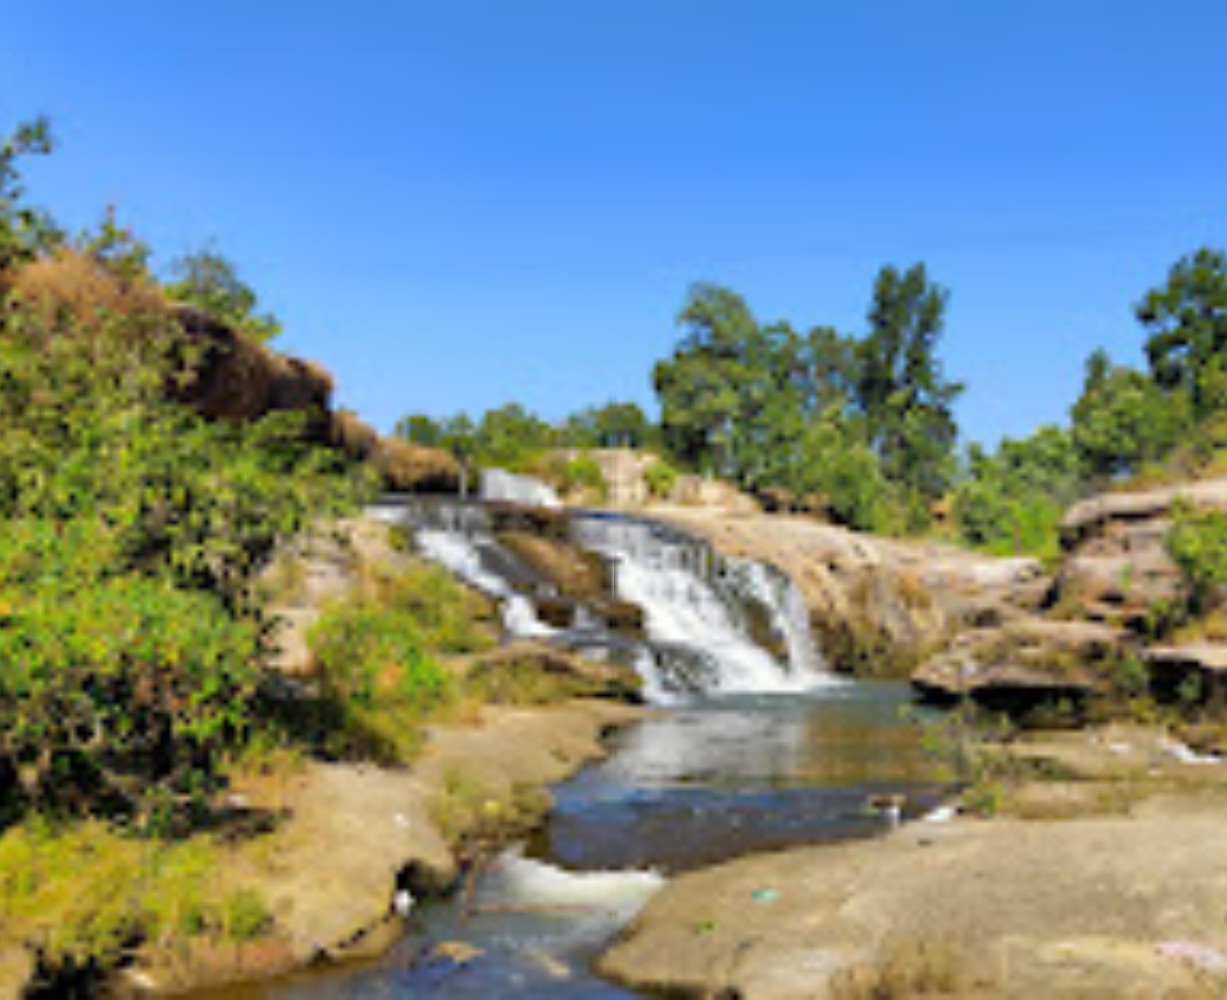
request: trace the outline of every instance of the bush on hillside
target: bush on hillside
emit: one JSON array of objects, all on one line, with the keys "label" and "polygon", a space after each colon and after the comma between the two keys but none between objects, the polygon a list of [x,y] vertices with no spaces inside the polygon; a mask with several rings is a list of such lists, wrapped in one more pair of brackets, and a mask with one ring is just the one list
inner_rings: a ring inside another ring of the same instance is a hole
[{"label": "bush on hillside", "polygon": [[477,623],[482,611],[477,598],[437,567],[418,567],[369,580],[364,591],[336,602],[322,614],[307,638],[322,680],[324,706],[334,714],[334,732],[324,734],[327,748],[336,753],[372,753],[390,760],[405,761],[417,751],[420,725],[433,711],[446,704],[454,694],[451,675],[441,662],[441,656],[482,651],[493,643],[492,636]]},{"label": "bush on hillside", "polygon": [[53,261],[38,261],[12,273],[0,318],[0,660],[0,775],[8,775],[4,809],[10,817],[29,807],[123,816],[154,832],[190,819],[214,784],[221,755],[241,737],[249,723],[263,655],[264,624],[250,590],[251,578],[278,538],[357,499],[368,486],[363,477],[349,478],[335,453],[305,444],[290,413],[247,425],[208,421],[166,399],[191,365],[192,347],[129,257],[115,254],[101,262],[65,252]]}]

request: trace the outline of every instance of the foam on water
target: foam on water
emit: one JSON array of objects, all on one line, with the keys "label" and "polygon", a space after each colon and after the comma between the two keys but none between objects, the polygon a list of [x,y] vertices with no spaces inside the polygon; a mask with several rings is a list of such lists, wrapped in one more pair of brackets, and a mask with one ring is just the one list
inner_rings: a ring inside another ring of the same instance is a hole
[{"label": "foam on water", "polygon": [[492,865],[483,881],[479,904],[541,909],[586,910],[596,914],[615,917],[621,922],[632,918],[666,883],[664,877],[653,871],[605,871],[571,872],[545,862],[524,857],[522,847],[505,851]]}]

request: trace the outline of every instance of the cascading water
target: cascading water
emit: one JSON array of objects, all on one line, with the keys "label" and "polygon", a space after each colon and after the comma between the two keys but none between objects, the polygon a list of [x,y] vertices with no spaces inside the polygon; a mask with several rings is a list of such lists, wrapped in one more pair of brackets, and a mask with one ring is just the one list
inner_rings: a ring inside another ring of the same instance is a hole
[{"label": "cascading water", "polygon": [[[657,675],[646,678],[657,690],[698,690],[706,693],[785,692],[809,689],[831,680],[824,672],[801,596],[787,576],[752,560],[723,560],[705,543],[654,521],[618,515],[578,514],[572,520],[572,535],[581,545],[613,561],[617,596],[644,608],[648,636],[658,653],[650,662]],[[770,636],[777,640],[785,657],[774,656],[752,636],[751,619],[755,612],[765,616]]]},{"label": "cascading water", "polygon": [[370,511],[383,520],[403,524],[412,532],[415,544],[421,555],[447,569],[457,577],[498,601],[505,631],[513,637],[547,637],[557,630],[540,620],[533,601],[521,591],[529,584],[539,584],[539,577],[523,565],[494,538],[486,508],[482,505],[448,501],[424,502],[407,500],[397,506],[385,502]]},{"label": "cascading water", "polygon": [[549,508],[560,508],[562,504],[556,492],[544,482],[533,477],[512,473],[502,469],[492,468],[482,471],[480,487],[480,498],[486,502],[497,501]]},{"label": "cascading water", "polygon": [[[505,629],[513,637],[546,637],[587,653],[628,663],[642,676],[646,698],[661,703],[694,694],[797,692],[832,682],[812,636],[804,603],[792,581],[779,571],[751,560],[724,560],[704,542],[650,519],[608,513],[576,512],[569,515],[571,540],[579,547],[598,554],[611,565],[617,599],[642,608],[647,640],[606,631],[600,615],[581,604],[575,608],[573,627],[562,631],[541,621],[536,601],[556,594],[551,582],[500,543],[492,529],[489,503],[556,508],[558,497],[544,482],[499,470],[487,470],[482,476],[483,503],[405,501],[400,513],[420,552],[500,602]],[[375,512],[385,519],[396,520],[396,507],[384,503]]]},{"label": "cascading water", "polygon": [[[681,696],[802,691],[832,682],[813,639],[802,599],[789,578],[770,567],[748,560],[724,560],[702,541],[649,519],[607,513],[575,512],[567,516],[572,544],[600,556],[611,568],[616,599],[642,608],[646,637],[609,630],[599,610],[578,603],[570,628],[560,629],[543,622],[538,612],[538,601],[558,596],[553,582],[501,543],[492,524],[491,510],[507,512],[507,502],[405,501],[399,508],[387,503],[372,511],[386,520],[401,520],[411,532],[420,553],[499,601],[505,629],[510,636],[546,638],[582,652],[632,666],[643,678],[645,698],[656,703],[671,703]],[[552,494],[546,486],[526,477],[503,474],[487,480],[495,494],[548,499]]]}]

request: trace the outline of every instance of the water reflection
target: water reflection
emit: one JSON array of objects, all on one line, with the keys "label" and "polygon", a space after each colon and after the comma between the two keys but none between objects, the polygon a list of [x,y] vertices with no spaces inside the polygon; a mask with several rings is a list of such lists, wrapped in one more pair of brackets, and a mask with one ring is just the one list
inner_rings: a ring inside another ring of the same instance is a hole
[{"label": "water reflection", "polygon": [[890,820],[867,806],[878,795],[902,795],[905,818],[929,809],[945,792],[923,751],[919,729],[899,717],[907,699],[900,686],[863,684],[827,691],[820,697],[726,699],[682,707],[624,733],[611,757],[557,788],[551,820],[531,845],[534,853],[578,870],[654,866],[668,873],[714,863],[753,851],[872,835],[886,827]]},{"label": "water reflection", "polygon": [[371,967],[320,977],[261,994],[305,1000],[468,995],[487,997],[555,997],[570,1000],[612,1000],[636,995],[594,978],[591,962],[655,886],[654,876],[625,872],[641,868],[670,873],[770,848],[874,835],[890,822],[866,806],[871,796],[896,793],[905,797],[904,818],[934,806],[944,791],[924,757],[918,728],[900,717],[908,695],[903,685],[857,683],[806,695],[726,699],[680,707],[621,733],[609,758],[554,789],[556,804],[547,827],[528,846],[528,858],[515,854],[502,858],[479,883],[469,908],[454,900],[424,905],[413,915],[411,932],[392,953]]}]

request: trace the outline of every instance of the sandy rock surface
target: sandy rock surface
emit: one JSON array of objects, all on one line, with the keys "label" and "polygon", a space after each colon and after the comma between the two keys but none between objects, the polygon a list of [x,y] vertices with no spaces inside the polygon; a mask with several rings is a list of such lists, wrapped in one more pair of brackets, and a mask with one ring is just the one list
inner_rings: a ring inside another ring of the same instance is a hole
[{"label": "sandy rock surface", "polygon": [[743,860],[676,879],[651,903],[627,935],[601,961],[601,970],[631,984],[715,992],[730,989],[747,998],[945,995],[1035,997],[1194,996],[1199,988],[1221,988],[1227,968],[1227,801],[1220,799],[1179,817],[1113,818],[1060,822],[958,820],[944,825],[919,822],[878,841],[798,850]]}]

